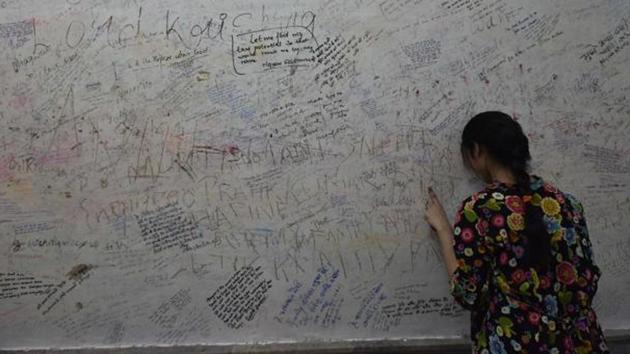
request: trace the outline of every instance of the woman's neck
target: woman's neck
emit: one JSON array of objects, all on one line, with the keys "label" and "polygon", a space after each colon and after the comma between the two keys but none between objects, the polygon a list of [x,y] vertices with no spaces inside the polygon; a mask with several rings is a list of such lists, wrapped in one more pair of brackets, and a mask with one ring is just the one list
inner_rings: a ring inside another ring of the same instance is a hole
[{"label": "woman's neck", "polygon": [[510,185],[516,184],[516,179],[514,175],[509,169],[505,168],[494,168],[496,169],[491,169],[489,172],[492,182],[498,182]]}]

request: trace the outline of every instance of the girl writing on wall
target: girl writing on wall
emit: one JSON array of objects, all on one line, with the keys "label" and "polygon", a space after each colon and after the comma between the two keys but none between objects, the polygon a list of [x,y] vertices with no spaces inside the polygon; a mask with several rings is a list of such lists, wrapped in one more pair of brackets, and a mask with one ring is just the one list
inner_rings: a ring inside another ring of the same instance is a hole
[{"label": "girl writing on wall", "polygon": [[436,194],[430,188],[424,217],[437,233],[443,258],[450,278],[450,290],[456,301],[471,312],[471,336],[474,353],[604,353],[608,352],[602,331],[591,305],[601,273],[594,261],[582,204],[575,198],[539,177],[528,173],[528,164],[530,160],[529,143],[519,124],[506,114],[499,112],[485,112],[472,117],[462,132],[461,151],[464,164],[487,184],[484,189],[463,201],[455,216],[454,227],[450,223]]}]

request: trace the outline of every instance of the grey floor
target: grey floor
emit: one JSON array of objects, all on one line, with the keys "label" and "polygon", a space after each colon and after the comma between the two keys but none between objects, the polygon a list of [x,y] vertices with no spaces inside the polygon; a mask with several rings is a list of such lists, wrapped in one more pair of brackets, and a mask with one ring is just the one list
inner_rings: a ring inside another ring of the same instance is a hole
[{"label": "grey floor", "polygon": [[[54,354],[58,353],[69,354],[204,354],[237,353],[233,351],[227,351],[219,352],[215,350],[206,350],[201,347],[189,348],[184,347],[180,348],[139,348],[110,350],[96,350],[92,349],[72,350],[66,350],[62,351],[52,350],[14,351],[8,351],[0,350],[1,353],[48,354]],[[319,351],[315,350],[310,350],[303,352],[310,354],[320,353],[331,354],[360,353],[379,353],[396,354],[400,353],[411,354],[459,354],[470,353],[470,349],[459,346],[457,347],[439,347],[418,349],[410,348],[359,348],[339,350],[328,349]],[[625,341],[613,341],[609,343],[612,354],[630,354],[630,342]],[[296,351],[267,351],[261,352],[253,350],[238,351],[238,353],[256,354],[281,353],[285,354],[292,353],[296,353]]]},{"label": "grey floor", "polygon": [[[308,344],[289,343],[280,345],[250,346],[213,346],[145,347],[110,349],[85,349],[63,350],[44,350],[12,351],[0,349],[0,353],[49,354],[225,354],[229,353],[260,354],[328,354],[368,353],[407,354],[459,354],[470,353],[470,348],[464,339],[450,341],[440,340],[439,341],[389,340],[370,342],[342,342],[323,344],[312,343]],[[626,331],[608,331],[606,336],[612,354],[630,354],[630,334]]]}]

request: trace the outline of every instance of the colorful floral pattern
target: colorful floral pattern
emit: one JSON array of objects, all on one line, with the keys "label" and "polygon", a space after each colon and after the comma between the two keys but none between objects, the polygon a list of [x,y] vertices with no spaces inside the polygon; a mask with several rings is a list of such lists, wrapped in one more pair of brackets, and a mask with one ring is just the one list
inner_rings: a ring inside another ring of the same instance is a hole
[{"label": "colorful floral pattern", "polygon": [[[459,265],[451,280],[451,293],[460,304],[471,311],[471,336],[475,353],[608,353],[606,343],[591,304],[601,272],[594,262],[583,208],[579,201],[536,176],[532,176],[529,193],[522,195],[517,187],[501,183],[495,183],[464,201],[455,218],[455,239],[454,248]],[[528,250],[526,237],[522,233],[526,226],[526,209],[540,208],[544,224],[551,238],[551,256],[548,271],[539,274],[534,268],[527,266]]]}]

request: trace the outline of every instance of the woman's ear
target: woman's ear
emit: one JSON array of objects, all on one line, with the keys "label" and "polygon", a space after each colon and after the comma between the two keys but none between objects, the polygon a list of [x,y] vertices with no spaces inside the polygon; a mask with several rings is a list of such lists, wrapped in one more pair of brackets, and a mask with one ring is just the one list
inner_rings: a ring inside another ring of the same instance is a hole
[{"label": "woman's ear", "polygon": [[475,142],[474,141],[472,149],[470,153],[472,158],[474,159],[478,159],[481,156],[482,152],[482,146]]}]

